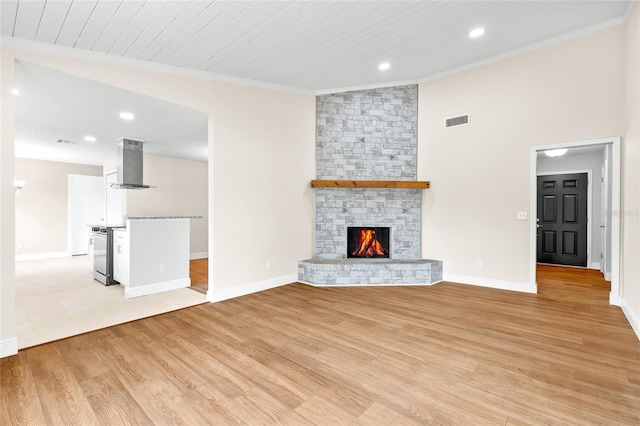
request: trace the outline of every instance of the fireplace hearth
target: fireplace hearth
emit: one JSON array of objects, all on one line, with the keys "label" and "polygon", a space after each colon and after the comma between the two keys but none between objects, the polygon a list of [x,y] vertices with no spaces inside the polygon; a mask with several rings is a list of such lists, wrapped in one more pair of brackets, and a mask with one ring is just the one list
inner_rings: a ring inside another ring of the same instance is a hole
[{"label": "fireplace hearth", "polygon": [[390,227],[347,227],[347,258],[389,258]]}]

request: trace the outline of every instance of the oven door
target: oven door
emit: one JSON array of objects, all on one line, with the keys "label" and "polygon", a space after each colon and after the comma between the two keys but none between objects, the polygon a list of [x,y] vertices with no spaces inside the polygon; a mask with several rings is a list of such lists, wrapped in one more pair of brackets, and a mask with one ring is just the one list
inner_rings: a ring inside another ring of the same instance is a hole
[{"label": "oven door", "polygon": [[93,254],[94,274],[94,278],[106,285],[107,277],[107,234],[98,232],[93,234],[94,247]]}]

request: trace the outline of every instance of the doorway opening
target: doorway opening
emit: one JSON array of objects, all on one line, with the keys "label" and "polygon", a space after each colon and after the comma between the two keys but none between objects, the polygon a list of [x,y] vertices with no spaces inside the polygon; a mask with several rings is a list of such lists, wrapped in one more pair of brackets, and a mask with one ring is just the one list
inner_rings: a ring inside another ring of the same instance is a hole
[{"label": "doorway opening", "polygon": [[[615,305],[620,304],[619,291],[620,193],[620,137],[608,138],[532,147],[531,204],[531,240],[530,283],[537,287],[537,263],[548,263],[582,267],[601,271],[604,279],[611,282],[609,303]],[[577,176],[587,174],[586,194],[579,195],[576,188],[567,188],[566,186],[585,186],[585,181],[580,182]],[[545,151],[561,149],[567,151],[567,156],[546,158]],[[580,221],[579,214],[586,210],[586,220],[581,222],[582,230],[575,229]],[[547,256],[540,256],[540,252],[547,252]],[[583,249],[579,248],[578,243],[583,243]]]},{"label": "doorway opening", "polygon": [[587,267],[590,256],[591,233],[588,225],[589,219],[594,222],[591,206],[592,198],[589,191],[592,180],[592,173],[590,169],[583,172],[549,173],[537,173],[537,214],[536,218],[537,236],[537,248],[536,253],[537,263],[543,263],[570,266]]}]

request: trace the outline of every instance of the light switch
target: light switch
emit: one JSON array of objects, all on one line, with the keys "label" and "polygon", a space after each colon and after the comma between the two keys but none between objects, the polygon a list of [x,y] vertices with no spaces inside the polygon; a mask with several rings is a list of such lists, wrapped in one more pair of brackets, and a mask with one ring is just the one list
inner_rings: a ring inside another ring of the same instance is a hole
[{"label": "light switch", "polygon": [[520,220],[526,220],[527,218],[527,212],[525,211],[518,211],[517,214],[517,219]]}]

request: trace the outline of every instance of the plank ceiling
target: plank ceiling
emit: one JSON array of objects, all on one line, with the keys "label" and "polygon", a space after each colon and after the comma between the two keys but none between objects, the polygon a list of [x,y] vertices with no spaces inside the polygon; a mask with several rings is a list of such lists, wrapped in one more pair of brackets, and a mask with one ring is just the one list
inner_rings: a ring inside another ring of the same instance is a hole
[{"label": "plank ceiling", "polygon": [[[628,1],[276,1],[140,1],[88,0],[8,1],[2,0],[0,32],[4,38],[26,40],[161,64],[315,92],[348,87],[415,81],[569,33],[622,18],[629,5]],[[485,26],[486,35],[473,41],[466,35],[475,26]],[[380,72],[376,66],[385,60],[392,64],[388,71]]]}]

